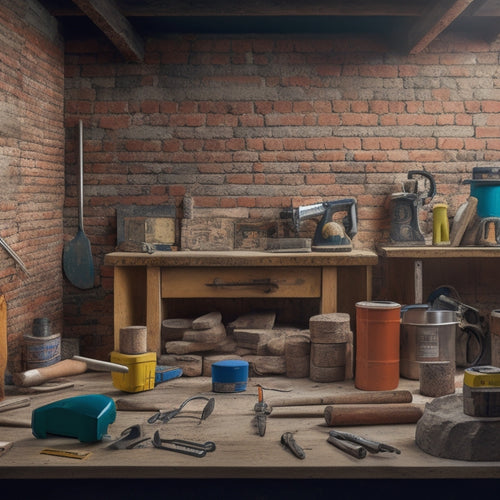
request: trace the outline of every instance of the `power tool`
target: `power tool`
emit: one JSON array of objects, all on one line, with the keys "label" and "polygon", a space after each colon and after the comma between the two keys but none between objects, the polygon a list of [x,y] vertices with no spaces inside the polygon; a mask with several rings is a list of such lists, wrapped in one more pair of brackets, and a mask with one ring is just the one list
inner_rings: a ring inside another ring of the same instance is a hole
[{"label": "power tool", "polygon": [[[425,245],[425,239],[420,230],[418,213],[426,199],[432,199],[436,193],[436,185],[433,177],[429,172],[412,170],[408,172],[408,180],[403,185],[403,191],[392,194],[390,198],[391,204],[391,217],[390,238],[392,243],[405,246],[410,245]],[[416,174],[428,179],[430,183],[430,187],[428,191],[423,193],[418,191],[418,182],[413,178]]]},{"label": "power tool", "polygon": [[[352,250],[352,239],[357,233],[357,204],[355,199],[351,198],[340,199],[342,200],[327,201],[285,210],[280,215],[281,219],[292,219],[295,231],[299,232],[302,221],[316,217],[323,216],[316,227],[311,248],[312,251],[339,252],[346,252]],[[340,214],[334,219],[334,214]],[[341,218],[341,223],[337,222]],[[344,212],[347,213],[342,217]]]}]

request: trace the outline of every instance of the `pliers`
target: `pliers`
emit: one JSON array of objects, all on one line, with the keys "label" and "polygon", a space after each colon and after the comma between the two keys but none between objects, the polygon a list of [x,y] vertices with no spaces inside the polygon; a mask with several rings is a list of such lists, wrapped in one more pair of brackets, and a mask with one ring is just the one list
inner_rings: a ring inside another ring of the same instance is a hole
[{"label": "pliers", "polygon": [[349,433],[332,430],[329,434],[327,441],[331,444],[354,457],[360,459],[365,458],[368,452],[372,453],[387,452],[401,454],[400,450],[392,446],[357,436]]}]

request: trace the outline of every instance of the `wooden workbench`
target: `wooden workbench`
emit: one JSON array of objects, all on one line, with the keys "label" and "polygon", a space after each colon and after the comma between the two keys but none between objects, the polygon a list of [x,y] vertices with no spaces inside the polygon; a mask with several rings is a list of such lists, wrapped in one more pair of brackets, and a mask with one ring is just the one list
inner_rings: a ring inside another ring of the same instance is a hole
[{"label": "wooden workbench", "polygon": [[[238,393],[212,393],[211,379],[206,377],[183,377],[159,384],[154,390],[135,394],[125,393],[113,388],[110,373],[88,372],[68,379],[74,382],[74,387],[56,392],[30,395],[30,406],[3,412],[0,416],[7,416],[29,421],[32,410],[50,402],[81,394],[106,394],[114,399],[123,398],[162,402],[166,410],[177,408],[186,398],[198,395],[215,398],[214,412],[203,422],[190,418],[177,418],[166,424],[146,424],[147,420],[155,411],[118,411],[115,422],[108,427],[108,436],[98,443],[80,443],[77,439],[54,436],[44,439],[35,439],[30,428],[0,427],[1,440],[13,442],[13,447],[0,458],[0,479],[97,479],[101,478],[128,479],[156,479],[231,478],[250,479],[393,479],[500,478],[500,462],[469,462],[436,458],[421,451],[414,442],[415,424],[341,427],[336,428],[395,446],[401,450],[401,454],[383,453],[368,456],[362,460],[351,457],[326,442],[329,430],[322,418],[268,418],[266,433],[262,438],[253,423],[254,405],[257,400],[257,384],[263,385],[265,401],[290,396],[334,394],[347,391],[356,391],[353,381],[319,384],[306,379],[291,379],[284,377],[258,377],[249,379],[246,391]],[[159,429],[162,438],[179,438],[202,442],[210,440],[216,442],[216,449],[201,459],[151,447],[128,450],[111,450],[106,448],[127,426],[144,423],[147,435]],[[293,432],[296,440],[305,450],[306,458],[302,461],[281,447],[280,438],[285,431]],[[91,456],[83,460],[40,454],[43,448],[55,448],[61,450],[88,450]],[[415,404],[424,404],[432,399],[419,395],[418,382],[401,379],[398,389],[410,389]],[[198,415],[205,402],[195,401],[186,406],[186,414]],[[12,386],[7,386],[7,398],[20,397]],[[463,375],[458,372],[456,379],[459,393]],[[287,390],[292,392],[278,392],[271,389]]]},{"label": "wooden workbench", "polygon": [[269,307],[273,299],[317,299],[319,303],[316,314],[344,312],[354,315],[356,301],[371,299],[372,283],[372,268],[378,261],[377,253],[366,250],[354,250],[350,252],[279,253],[252,251],[229,251],[225,252],[195,251],[156,252],[152,254],[117,252],[105,255],[105,265],[114,266],[114,332],[115,350],[119,345],[119,332],[122,327],[147,324],[148,351],[161,354],[161,322],[168,317],[168,300],[173,299],[263,299]]}]

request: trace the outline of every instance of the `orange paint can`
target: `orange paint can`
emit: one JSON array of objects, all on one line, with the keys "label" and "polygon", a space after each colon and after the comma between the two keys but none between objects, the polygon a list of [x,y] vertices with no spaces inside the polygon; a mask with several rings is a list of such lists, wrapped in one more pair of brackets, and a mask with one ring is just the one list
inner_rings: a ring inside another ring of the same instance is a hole
[{"label": "orange paint can", "polygon": [[396,389],[399,383],[400,368],[399,364],[400,348],[400,317],[401,305],[391,301],[364,301],[356,303],[356,337],[355,346],[356,352],[355,385],[358,389],[378,391]]}]

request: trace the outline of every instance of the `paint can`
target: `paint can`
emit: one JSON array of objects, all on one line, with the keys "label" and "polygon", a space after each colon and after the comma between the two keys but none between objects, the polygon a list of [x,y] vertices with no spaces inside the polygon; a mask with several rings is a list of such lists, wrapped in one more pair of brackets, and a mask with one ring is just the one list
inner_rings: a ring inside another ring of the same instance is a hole
[{"label": "paint can", "polygon": [[61,360],[61,338],[60,334],[52,334],[54,335],[43,336],[41,337],[29,335],[24,335],[24,357],[26,368],[26,370],[34,369],[49,366]]},{"label": "paint can", "polygon": [[242,360],[222,360],[212,364],[211,370],[212,374],[212,388],[213,392],[229,393],[230,392],[241,392],[246,390],[248,378],[249,362]]},{"label": "paint can", "polygon": [[356,352],[355,385],[358,389],[367,390],[393,390],[399,385],[400,315],[401,305],[391,301],[364,301],[356,303],[356,335],[355,346]]}]

